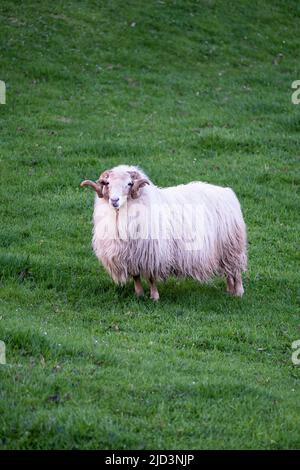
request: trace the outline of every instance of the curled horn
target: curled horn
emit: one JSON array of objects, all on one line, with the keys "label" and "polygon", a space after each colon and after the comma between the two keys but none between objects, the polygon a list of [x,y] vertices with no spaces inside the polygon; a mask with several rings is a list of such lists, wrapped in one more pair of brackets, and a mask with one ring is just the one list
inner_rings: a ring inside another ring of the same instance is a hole
[{"label": "curled horn", "polygon": [[139,189],[147,184],[149,185],[150,184],[148,180],[144,178],[142,178],[140,174],[138,172],[134,171],[130,171],[129,173],[133,180],[133,185],[131,191],[131,196],[134,200],[135,199],[139,196]]},{"label": "curled horn", "polygon": [[102,198],[103,196],[103,185],[102,183],[98,181],[96,182],[89,180],[85,180],[81,182],[80,186],[82,187],[87,186],[91,186],[96,192],[99,198]]},{"label": "curled horn", "polygon": [[102,173],[99,178],[96,182],[89,180],[85,180],[79,185],[82,187],[87,186],[91,186],[96,192],[99,198],[103,198],[103,187],[108,184],[108,181],[107,180],[109,176],[109,172],[107,171],[103,173]]}]

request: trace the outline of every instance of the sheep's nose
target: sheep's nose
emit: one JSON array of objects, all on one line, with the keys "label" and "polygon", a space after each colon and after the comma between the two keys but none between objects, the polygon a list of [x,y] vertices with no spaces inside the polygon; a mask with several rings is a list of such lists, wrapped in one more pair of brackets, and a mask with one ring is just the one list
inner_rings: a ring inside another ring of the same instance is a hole
[{"label": "sheep's nose", "polygon": [[116,198],[110,198],[111,203],[114,207],[118,207],[119,201],[119,197],[114,197]]}]

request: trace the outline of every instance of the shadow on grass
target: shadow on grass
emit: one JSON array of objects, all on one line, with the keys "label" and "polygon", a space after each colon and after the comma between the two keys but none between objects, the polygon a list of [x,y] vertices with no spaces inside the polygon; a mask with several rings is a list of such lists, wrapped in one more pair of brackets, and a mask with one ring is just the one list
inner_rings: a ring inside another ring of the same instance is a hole
[{"label": "shadow on grass", "polygon": [[52,296],[62,297],[64,303],[79,310],[98,307],[102,304],[109,309],[121,308],[120,303],[126,308],[133,305],[138,305],[144,309],[155,309],[159,306],[163,309],[170,307],[185,308],[214,308],[218,310],[222,308],[245,305],[258,306],[268,298],[269,303],[277,299],[297,297],[296,287],[283,277],[272,277],[264,273],[259,273],[250,279],[250,274],[244,275],[245,296],[241,299],[227,294],[225,280],[220,277],[216,277],[206,284],[198,282],[192,279],[184,279],[170,278],[166,281],[158,283],[158,288],[160,295],[160,300],[156,303],[149,298],[149,287],[147,282],[143,280],[145,295],[142,299],[137,299],[134,292],[133,280],[129,282],[124,286],[116,286],[102,268],[88,258],[83,262],[73,260],[72,265],[65,260],[58,265],[51,261],[38,259],[33,260],[23,256],[11,254],[1,255],[1,265],[2,277],[6,282],[10,280],[20,286],[20,293],[25,286],[24,295],[31,290],[33,297],[35,291],[47,289],[50,301]]}]

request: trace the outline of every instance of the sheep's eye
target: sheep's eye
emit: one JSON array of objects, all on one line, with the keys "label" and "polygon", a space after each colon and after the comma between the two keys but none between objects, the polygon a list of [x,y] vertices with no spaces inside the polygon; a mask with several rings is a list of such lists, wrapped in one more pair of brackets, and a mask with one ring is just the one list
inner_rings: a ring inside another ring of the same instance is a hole
[{"label": "sheep's eye", "polygon": [[133,186],[133,182],[129,182],[128,185],[129,186]]}]

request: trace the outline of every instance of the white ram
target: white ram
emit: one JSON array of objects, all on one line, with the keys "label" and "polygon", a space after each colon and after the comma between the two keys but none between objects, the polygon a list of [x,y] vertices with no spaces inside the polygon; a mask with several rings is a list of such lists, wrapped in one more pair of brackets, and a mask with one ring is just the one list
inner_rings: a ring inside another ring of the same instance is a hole
[{"label": "white ram", "polygon": [[246,229],[239,202],[234,192],[229,188],[225,188],[201,182],[195,182],[162,189],[154,185],[141,169],[132,166],[120,165],[101,174],[97,181],[85,180],[80,186],[91,186],[97,193],[94,209],[94,217],[93,248],[96,255],[116,283],[125,283],[131,276],[134,281],[135,291],[138,296],[143,295],[141,275],[150,282],[150,297],[157,301],[159,297],[156,282],[170,276],[189,277],[205,282],[214,275],[225,275],[227,282],[227,292],[239,296],[243,295],[242,273],[246,268],[247,261],[246,250]]}]

